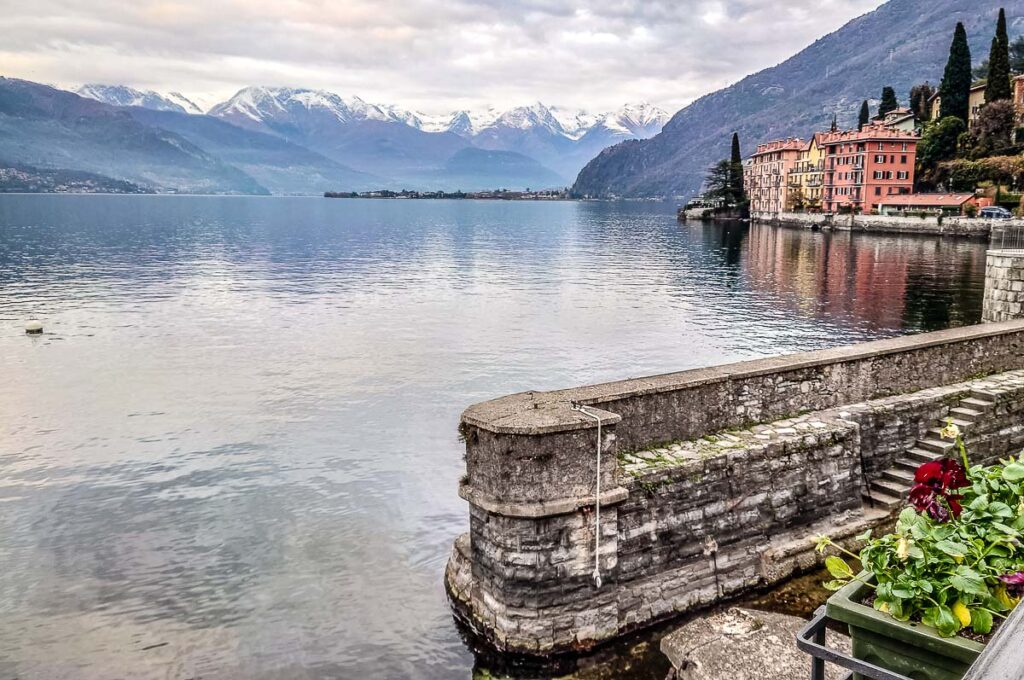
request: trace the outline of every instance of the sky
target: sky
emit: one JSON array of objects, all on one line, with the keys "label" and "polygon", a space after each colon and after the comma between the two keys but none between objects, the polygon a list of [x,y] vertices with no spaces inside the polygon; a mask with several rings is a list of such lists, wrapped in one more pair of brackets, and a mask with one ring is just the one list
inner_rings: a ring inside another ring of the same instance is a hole
[{"label": "sky", "polygon": [[221,0],[0,0],[4,28],[0,48],[0,74],[66,87],[95,82],[182,93],[206,108],[248,85],[310,87],[434,114],[460,109],[502,108],[534,102],[598,111],[611,110],[627,102],[647,101],[673,112],[694,99],[779,62],[852,19],[880,5],[880,0],[604,0],[589,2],[546,0]]}]

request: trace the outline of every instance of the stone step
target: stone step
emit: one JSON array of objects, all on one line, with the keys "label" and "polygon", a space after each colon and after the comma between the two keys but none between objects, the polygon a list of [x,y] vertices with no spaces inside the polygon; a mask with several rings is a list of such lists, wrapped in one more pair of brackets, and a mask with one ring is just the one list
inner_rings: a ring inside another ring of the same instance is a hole
[{"label": "stone step", "polygon": [[942,458],[943,455],[934,451],[926,450],[919,447],[910,448],[906,453],[907,457],[918,462],[918,464],[935,460]]},{"label": "stone step", "polygon": [[958,406],[949,410],[949,414],[958,427],[963,427],[962,423],[969,423],[973,425],[984,415],[982,412],[962,406]]},{"label": "stone step", "polygon": [[983,411],[961,406],[950,409],[950,413],[955,419],[961,419],[974,423],[983,415]]},{"label": "stone step", "polygon": [[908,471],[912,478],[916,471],[924,461],[912,459],[908,457],[903,457],[894,461],[894,468]]},{"label": "stone step", "polygon": [[918,440],[915,447],[936,452],[940,454],[944,454],[952,449],[954,445],[952,441],[937,439],[926,439]]},{"label": "stone step", "polygon": [[890,480],[901,485],[908,490],[914,481],[915,470],[908,470],[903,467],[897,467],[895,466],[885,471],[882,476],[883,479]]},{"label": "stone step", "polygon": [[985,394],[979,397],[977,391],[972,391],[971,397],[965,398],[960,401],[960,406],[964,406],[982,412],[986,412],[994,406],[994,399],[991,395]]},{"label": "stone step", "polygon": [[872,489],[870,492],[865,492],[862,496],[864,504],[870,507],[883,508],[881,509],[890,510],[904,504],[904,500],[900,497],[895,496]]},{"label": "stone step", "polygon": [[910,488],[907,485],[887,479],[883,478],[873,481],[870,485],[870,489],[873,496],[877,492],[893,497],[902,498]]},{"label": "stone step", "polygon": [[[964,432],[968,431],[971,428],[976,424],[976,420],[966,420],[962,418],[958,417],[954,414],[949,420]],[[942,425],[945,426],[945,420]]]}]

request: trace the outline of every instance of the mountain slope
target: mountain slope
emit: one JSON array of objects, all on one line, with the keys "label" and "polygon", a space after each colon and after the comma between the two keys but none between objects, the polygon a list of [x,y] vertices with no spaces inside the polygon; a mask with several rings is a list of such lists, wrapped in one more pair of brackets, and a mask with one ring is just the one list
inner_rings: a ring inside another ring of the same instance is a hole
[{"label": "mountain slope", "polygon": [[648,140],[625,142],[604,150],[580,171],[573,189],[579,195],[632,197],[690,195],[698,191],[708,166],[728,154],[732,131],[739,131],[745,155],[752,152],[756,142],[793,135],[804,136],[827,127],[834,112],[838,114],[840,125],[854,125],[861,100],[877,97],[884,85],[893,86],[905,104],[911,86],[924,81],[939,83],[956,21],[965,22],[976,63],[987,54],[999,6],[1007,5],[1011,36],[1024,32],[1024,3],[989,0],[891,0],[878,9],[852,21],[781,64],[744,78],[734,85],[701,98],[675,114],[660,133]]},{"label": "mountain slope", "polygon": [[161,111],[173,111],[192,114],[202,114],[201,109],[194,103],[179,93],[174,92],[163,95],[150,90],[139,90],[121,85],[87,84],[75,90],[75,94],[115,106],[128,106],[141,107]]},{"label": "mountain slope", "polygon": [[44,85],[15,79],[0,78],[0,157],[9,163],[27,165],[46,170],[61,169],[96,173],[156,190],[201,193],[237,193],[264,194],[268,191],[249,175],[211,155],[179,135],[141,122],[132,117],[130,110],[112,106]]},{"label": "mountain slope", "polygon": [[275,136],[239,127],[208,115],[192,115],[171,111],[159,111],[135,107],[127,109],[132,117],[145,124],[175,133],[217,158],[242,170],[274,194],[317,194],[333,190],[359,191],[379,186],[381,182],[379,178],[355,171],[324,156]]},{"label": "mountain slope", "polygon": [[474,191],[501,188],[516,190],[565,187],[567,183],[565,179],[528,156],[510,151],[486,150],[467,146],[453,155],[433,178],[424,177],[419,182],[426,182],[429,189]]}]

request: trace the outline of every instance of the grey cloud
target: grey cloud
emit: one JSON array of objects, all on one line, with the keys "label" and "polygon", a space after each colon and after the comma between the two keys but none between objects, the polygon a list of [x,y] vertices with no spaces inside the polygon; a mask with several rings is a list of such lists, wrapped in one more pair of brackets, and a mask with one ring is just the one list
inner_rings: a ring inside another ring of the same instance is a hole
[{"label": "grey cloud", "polygon": [[30,4],[5,1],[5,38],[0,54],[5,74],[67,85],[88,81],[118,82],[146,88],[227,95],[250,83],[317,87],[429,111],[492,103],[501,107],[533,100],[599,109],[643,98],[673,110],[698,96],[783,59],[853,17],[876,7],[880,0],[682,0],[675,2],[505,0],[379,0],[260,2],[237,0],[93,0],[40,0]]}]

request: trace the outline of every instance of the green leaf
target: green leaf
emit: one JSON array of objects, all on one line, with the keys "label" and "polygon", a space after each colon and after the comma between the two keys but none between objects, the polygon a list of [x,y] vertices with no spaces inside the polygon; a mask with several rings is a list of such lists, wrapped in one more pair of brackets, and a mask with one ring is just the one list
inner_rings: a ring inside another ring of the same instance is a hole
[{"label": "green leaf", "polygon": [[926,580],[921,580],[917,581],[916,586],[923,592],[930,595],[933,591],[933,587],[931,582]]},{"label": "green leaf", "polygon": [[958,618],[953,614],[952,610],[944,605],[931,608],[936,610],[933,619],[935,628],[942,637],[951,637],[957,633],[961,628],[961,624]]},{"label": "green leaf", "polygon": [[955,557],[963,557],[967,555],[969,548],[963,544],[948,540],[942,540],[935,543],[935,548],[948,555]]},{"label": "green leaf", "polygon": [[1002,518],[1010,518],[1014,516],[1014,512],[1009,505],[998,501],[990,504],[987,509],[988,513],[994,516]]},{"label": "green leaf", "polygon": [[1024,480],[1024,463],[1018,462],[1012,462],[1005,466],[1002,474],[1003,478],[1009,482],[1016,482]]},{"label": "green leaf", "polygon": [[985,510],[989,506],[989,502],[987,494],[983,494],[978,496],[974,501],[970,503],[969,508],[974,511],[981,511]]},{"label": "green leaf", "polygon": [[869,528],[861,534],[856,536],[854,540],[865,542],[871,539],[872,533],[872,529]]},{"label": "green leaf", "polygon": [[981,575],[969,567],[963,566],[959,566],[954,574],[949,579],[951,585],[961,592],[979,595],[984,595],[988,594],[988,590]]},{"label": "green leaf", "polygon": [[902,526],[907,527],[914,526],[918,522],[920,517],[914,508],[910,507],[906,507],[901,512],[899,516],[899,522]]},{"label": "green leaf", "polygon": [[826,590],[833,591],[837,591],[844,587],[847,583],[846,581],[836,580],[831,580],[823,583],[822,585]]},{"label": "green leaf", "polygon": [[921,548],[916,545],[911,545],[908,550],[908,557],[915,559],[924,559],[924,552]]},{"label": "green leaf", "polygon": [[1001,522],[993,521],[991,525],[995,528],[1011,537],[1015,537],[1019,535],[1019,532],[1013,528],[1002,523]]},{"label": "green leaf", "polygon": [[992,614],[985,609],[970,609],[971,617],[971,626],[974,632],[983,635],[991,632],[993,621]]},{"label": "green leaf", "polygon": [[825,561],[826,567],[831,575],[836,579],[849,579],[853,577],[853,571],[843,559],[836,556],[828,556]]}]

